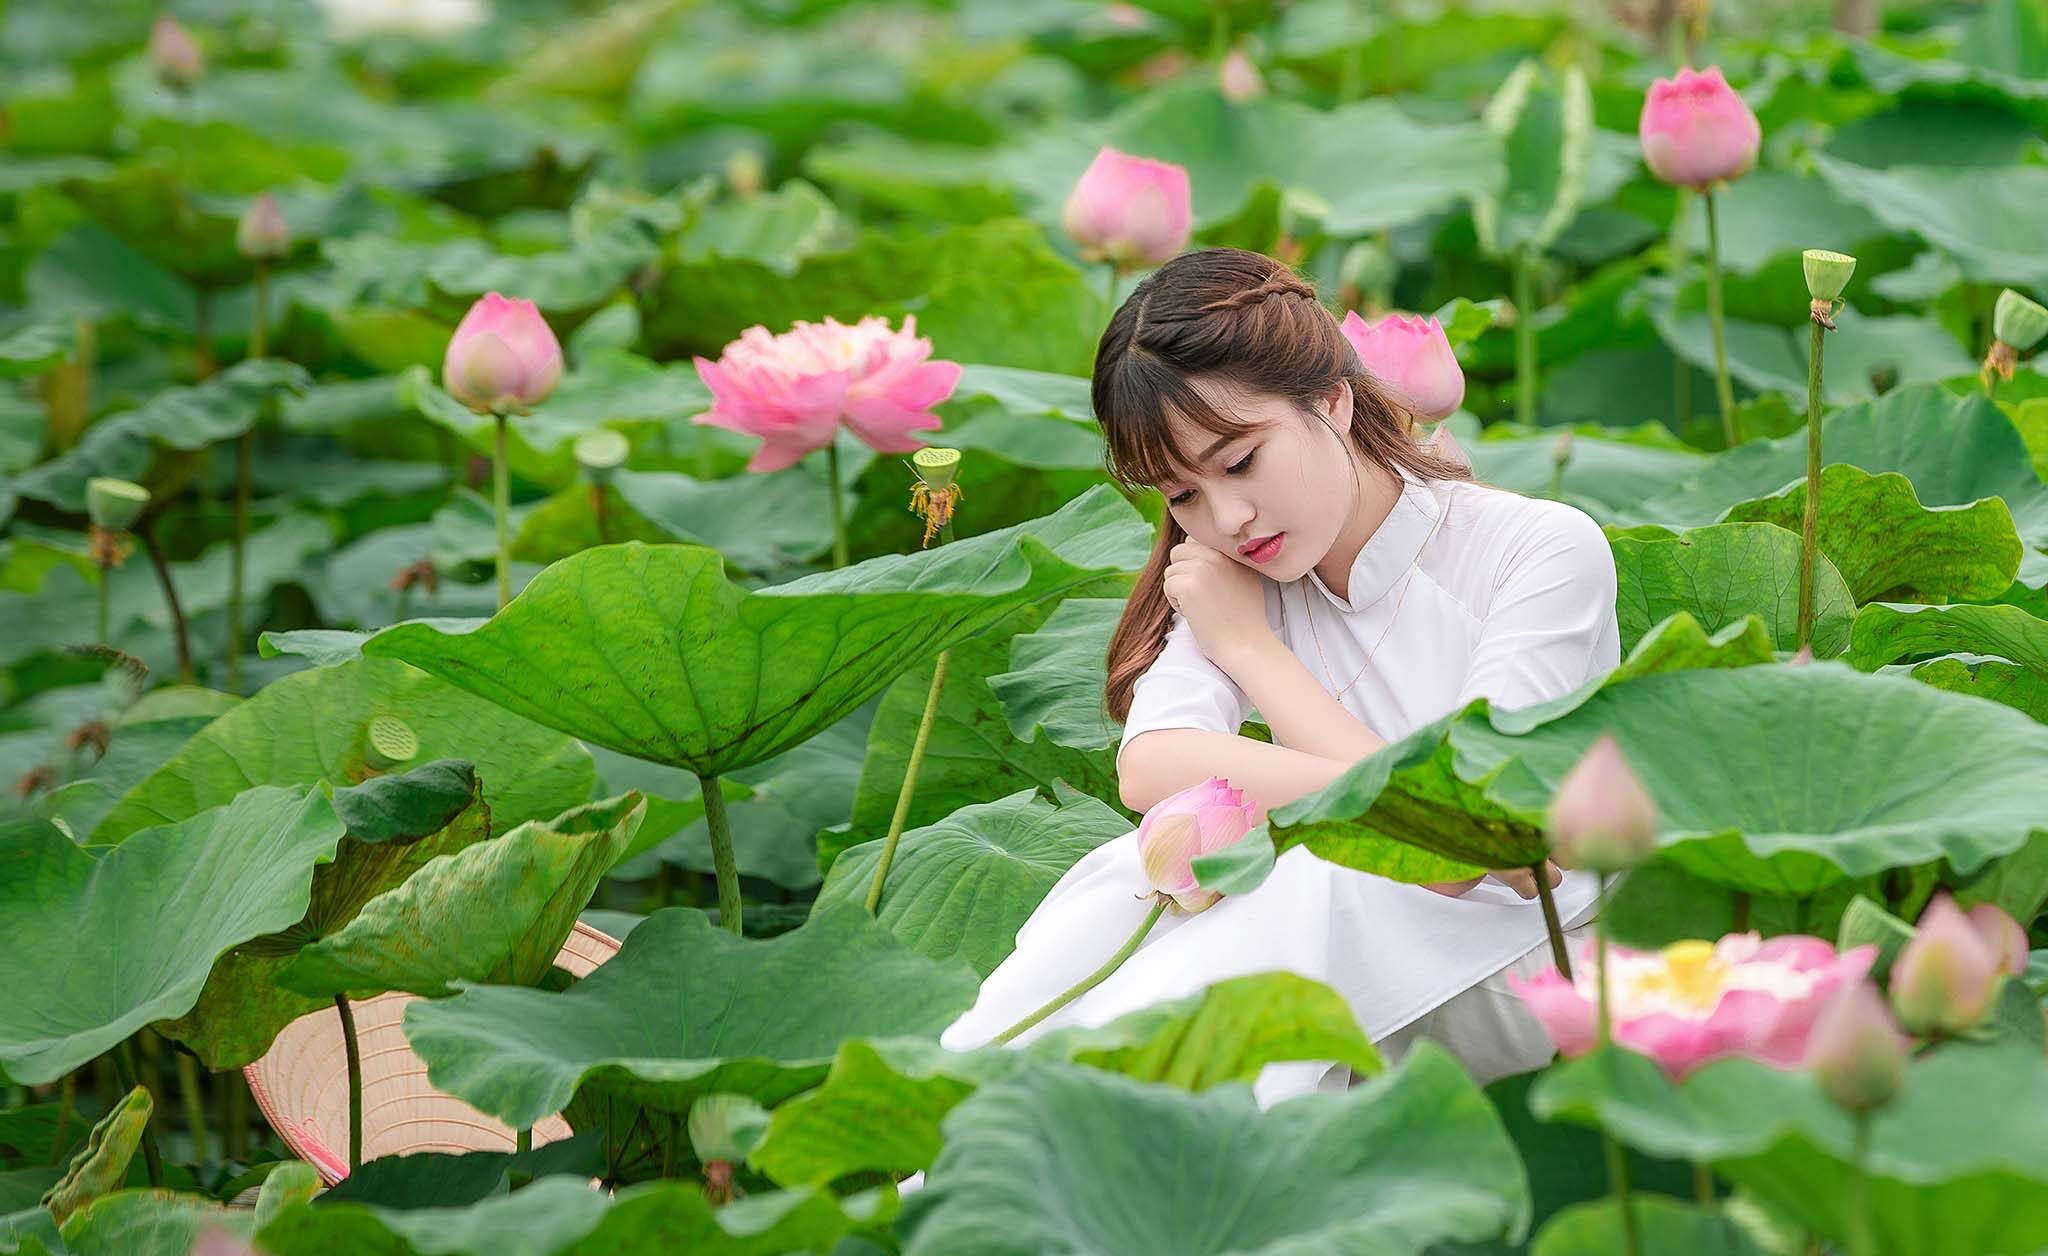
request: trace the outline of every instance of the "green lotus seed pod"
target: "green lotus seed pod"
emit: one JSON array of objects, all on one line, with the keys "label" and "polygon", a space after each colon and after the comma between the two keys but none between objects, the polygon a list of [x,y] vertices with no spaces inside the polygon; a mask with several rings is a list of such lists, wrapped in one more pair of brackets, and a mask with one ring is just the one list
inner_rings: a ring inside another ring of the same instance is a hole
[{"label": "green lotus seed pod", "polygon": [[608,428],[598,428],[583,434],[574,441],[574,454],[586,477],[591,483],[601,485],[609,483],[615,470],[625,462],[630,450],[629,442],[621,433]]},{"label": "green lotus seed pod", "polygon": [[722,1161],[740,1163],[765,1132],[770,1119],[768,1111],[750,1096],[733,1093],[719,1092],[702,1096],[692,1104],[687,1126],[690,1143],[700,1162]]},{"label": "green lotus seed pod", "polygon": [[390,715],[378,715],[370,721],[367,731],[367,758],[371,765],[381,771],[391,769],[416,757],[419,752],[418,738],[413,729],[401,719]]},{"label": "green lotus seed pod", "polygon": [[87,480],[86,490],[87,512],[93,524],[107,531],[123,531],[132,525],[151,501],[151,492],[142,486],[129,481],[108,477],[93,477]]},{"label": "green lotus seed pod", "polygon": [[1802,255],[1805,276],[1810,296],[1813,300],[1831,302],[1839,298],[1853,274],[1857,259],[1845,254],[1821,249],[1807,249]]},{"label": "green lotus seed pod", "polygon": [[1994,336],[2020,353],[2032,349],[2048,332],[2048,309],[2009,287],[2001,292],[1994,306]]},{"label": "green lotus seed pod", "polygon": [[1362,294],[1384,294],[1390,292],[1398,276],[1398,267],[1390,252],[1374,240],[1356,242],[1347,249],[1340,264],[1339,277],[1340,284],[1352,287]]},{"label": "green lotus seed pod", "polygon": [[941,447],[926,447],[915,452],[911,459],[913,470],[928,488],[935,492],[946,489],[953,483],[961,460],[960,450]]}]

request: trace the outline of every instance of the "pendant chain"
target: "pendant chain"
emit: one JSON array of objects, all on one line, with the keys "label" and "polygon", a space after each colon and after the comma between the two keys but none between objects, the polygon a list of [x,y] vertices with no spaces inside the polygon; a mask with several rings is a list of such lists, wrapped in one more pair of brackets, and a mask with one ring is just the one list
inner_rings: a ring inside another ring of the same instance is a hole
[{"label": "pendant chain", "polygon": [[[1341,688],[1331,695],[1339,700],[1363,677],[1378,649],[1390,632],[1405,601],[1407,593],[1419,569],[1420,558],[1449,513],[1449,504],[1445,503],[1444,509],[1424,541],[1403,582],[1401,596],[1397,601],[1388,623],[1381,636],[1367,653],[1365,660],[1358,672]],[[1307,616],[1309,629],[1326,677],[1332,676],[1330,665],[1321,645],[1308,595],[1304,589],[1304,611]],[[1282,628],[1284,632],[1286,621],[1286,605],[1283,585],[1281,601]],[[1391,586],[1361,610],[1368,609],[1386,596],[1386,592],[1391,591]]]}]

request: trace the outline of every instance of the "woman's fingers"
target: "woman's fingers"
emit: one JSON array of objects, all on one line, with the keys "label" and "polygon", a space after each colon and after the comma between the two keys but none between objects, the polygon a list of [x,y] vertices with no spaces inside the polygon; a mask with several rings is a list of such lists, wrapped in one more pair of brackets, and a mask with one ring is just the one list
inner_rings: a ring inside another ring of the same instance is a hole
[{"label": "woman's fingers", "polygon": [[[1538,890],[1532,869],[1527,868],[1491,869],[1492,876],[1512,888],[1521,898],[1530,899],[1538,896]],[[1548,885],[1554,887],[1562,882],[1562,870],[1554,860],[1546,860],[1544,867]]]}]

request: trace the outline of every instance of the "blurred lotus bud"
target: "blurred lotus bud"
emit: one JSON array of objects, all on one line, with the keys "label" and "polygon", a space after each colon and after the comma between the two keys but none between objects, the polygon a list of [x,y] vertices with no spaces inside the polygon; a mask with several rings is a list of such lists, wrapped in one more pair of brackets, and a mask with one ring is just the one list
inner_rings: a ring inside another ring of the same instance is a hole
[{"label": "blurred lotus bud", "polygon": [[2029,964],[2029,940],[2026,930],[2017,920],[1994,903],[1984,902],[1973,906],[1965,913],[2001,969],[2015,976],[2024,974]]},{"label": "blurred lotus bud", "polygon": [[761,155],[753,148],[738,148],[729,155],[726,162],[726,182],[734,195],[743,199],[752,197],[761,192],[765,184],[766,169]]},{"label": "blurred lotus bud", "polygon": [[133,482],[109,477],[94,477],[87,479],[86,500],[88,517],[94,525],[108,532],[119,532],[130,528],[152,499],[149,490]]},{"label": "blurred lotus bud", "polygon": [[1457,410],[1464,399],[1465,381],[1460,365],[1437,318],[1391,313],[1370,324],[1353,311],[1348,313],[1339,327],[1356,352],[1364,368],[1394,392],[1396,400],[1422,419],[1441,420]]},{"label": "blurred lotus bud", "polygon": [[198,47],[184,27],[167,13],[157,18],[148,41],[148,54],[153,71],[160,82],[180,89],[193,87],[203,76],[205,71],[204,59]]},{"label": "blurred lotus bud", "polygon": [[237,249],[244,258],[253,261],[274,261],[286,255],[290,247],[290,233],[280,206],[273,195],[266,192],[254,199],[245,211],[237,226],[236,237]]},{"label": "blurred lotus bud", "polygon": [[1899,1033],[1880,994],[1869,981],[1860,979],[1843,986],[1821,1009],[1808,1040],[1806,1062],[1824,1091],[1842,1107],[1856,1113],[1869,1112],[1889,1102],[1903,1086],[1909,1041]]},{"label": "blurred lotus bud", "polygon": [[417,735],[411,726],[397,716],[381,714],[372,718],[366,730],[365,761],[380,771],[389,771],[415,758],[419,752],[419,743]]},{"label": "blurred lotus bud", "polygon": [[1614,872],[1637,864],[1654,852],[1657,827],[1656,807],[1635,776],[1613,735],[1603,733],[1562,781],[1551,806],[1548,823],[1559,857],[1569,866]]},{"label": "blurred lotus bud", "polygon": [[456,329],[448,345],[443,366],[444,388],[473,410],[500,414],[528,410],[552,394],[563,371],[562,351],[556,337],[532,301],[506,298],[492,291],[475,302]]},{"label": "blurred lotus bud", "polygon": [[1718,66],[1701,71],[1681,69],[1674,79],[1655,79],[1647,95],[1639,120],[1639,135],[1646,164],[1658,178],[1672,185],[1701,188],[1744,175],[1755,163],[1762,134],[1757,117],[1725,80]]},{"label": "blurred lotus bud", "polygon": [[1195,858],[1226,848],[1244,837],[1259,822],[1258,807],[1221,777],[1212,777],[1156,803],[1142,818],[1137,835],[1141,861],[1149,884],[1156,893],[1166,895],[1185,913],[1204,911],[1222,896],[1199,886],[1192,865]]},{"label": "blurred lotus bud", "polygon": [[1221,62],[1218,75],[1219,90],[1226,99],[1236,103],[1243,103],[1265,95],[1265,84],[1258,69],[1241,47],[1232,49]]},{"label": "blurred lotus bud", "polygon": [[1569,463],[1574,453],[1575,434],[1569,427],[1559,431],[1554,443],[1552,459],[1554,469],[1560,471]]},{"label": "blurred lotus bud", "polygon": [[2010,288],[2001,291],[1995,303],[1993,323],[1995,338],[2021,353],[2029,351],[2048,334],[2048,309]]},{"label": "blurred lotus bud", "polygon": [[630,452],[629,442],[624,435],[610,428],[597,428],[579,435],[573,443],[574,455],[586,478],[591,484],[602,485],[610,483],[615,470],[625,462]]},{"label": "blurred lotus bud", "polygon": [[1192,230],[1191,194],[1187,168],[1176,164],[1132,156],[1104,145],[1078,181],[1064,206],[1063,223],[1080,246],[1083,257],[1092,262],[1107,261],[1123,269],[1159,266],[1187,246]]},{"label": "blurred lotus bud", "polygon": [[1978,1023],[1989,1006],[2004,960],[1946,892],[1937,895],[1920,919],[1915,935],[1901,950],[1890,973],[1891,1003],[1905,1029],[1917,1034],[1960,1032]]},{"label": "blurred lotus bud", "polygon": [[1845,254],[1822,249],[1807,249],[1801,255],[1810,298],[1815,301],[1830,303],[1840,297],[1855,270],[1856,258]]}]

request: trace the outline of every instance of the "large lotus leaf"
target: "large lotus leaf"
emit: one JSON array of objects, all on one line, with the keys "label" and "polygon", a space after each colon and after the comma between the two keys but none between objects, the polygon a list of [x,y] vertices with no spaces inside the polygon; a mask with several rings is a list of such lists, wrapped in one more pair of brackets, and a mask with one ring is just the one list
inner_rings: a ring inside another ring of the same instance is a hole
[{"label": "large lotus leaf", "polygon": [[[1597,429],[1583,423],[1572,428],[1573,440],[1563,476],[1563,490],[1571,500],[1603,522],[1611,521],[1616,511],[1655,494],[1696,471],[1707,457],[1699,452],[1646,441],[1622,439],[1620,429]],[[1516,439],[1462,440],[1479,478],[1487,483],[1531,495],[1548,495],[1553,481],[1558,436],[1550,434]]]},{"label": "large lotus leaf", "polygon": [[0,1252],[8,1256],[69,1256],[55,1222],[47,1210],[32,1204],[0,1215]]},{"label": "large lotus leaf", "polygon": [[0,336],[0,378],[13,378],[37,374],[58,365],[72,354],[74,347],[74,325],[68,321],[50,320],[28,323]]},{"label": "large lotus leaf", "polygon": [[193,1005],[217,956],[232,946],[293,925],[307,909],[315,864],[331,859],[344,830],[323,790],[258,787],[182,822],[145,831],[97,859],[44,820],[17,820],[0,829],[0,855],[11,872],[0,883],[0,953],[8,957],[10,997],[0,1005],[0,1071],[19,1083],[49,1082],[107,1050],[150,1021],[182,1014]]},{"label": "large lotus leaf", "polygon": [[2007,708],[1932,689],[1898,676],[1865,676],[1838,662],[1699,670],[1636,677],[1594,693],[1576,708],[1519,736],[1505,734],[1483,719],[1466,718],[1450,730],[1460,779],[1489,781],[1488,802],[1540,814],[1566,775],[1600,733],[1611,732],[1658,807],[1662,856],[1709,880],[1752,891],[1810,894],[1842,880],[1945,859],[1963,876],[2024,845],[2048,813],[2048,729]]},{"label": "large lotus leaf", "polygon": [[2048,169],[2018,164],[1989,167],[1902,166],[1879,171],[1816,153],[1816,169],[1844,198],[1863,205],[1894,230],[1916,234],[1952,255],[1968,278],[1992,284],[2008,283],[2039,287],[2048,281],[2048,228],[2030,208],[2048,194]]},{"label": "large lotus leaf", "polygon": [[[1632,1221],[1641,1251],[1683,1253],[1687,1256],[1765,1256],[1771,1249],[1761,1246],[1722,1209],[1638,1190],[1631,1197]],[[1625,1248],[1619,1202],[1610,1198],[1575,1205],[1558,1213],[1540,1229],[1530,1247],[1531,1256],[1605,1256]]]},{"label": "large lotus leaf", "polygon": [[1513,70],[1481,113],[1481,121],[1502,140],[1507,173],[1504,188],[1475,196],[1471,210],[1482,250],[1497,255],[1547,250],[1576,215],[1585,194],[1595,132],[1591,92],[1583,67],[1569,64],[1553,78],[1532,58]]},{"label": "large lotus leaf", "polygon": [[[1838,463],[1823,468],[1815,534],[1817,546],[1841,575],[1857,604],[1883,599],[1931,602],[1984,601],[1997,597],[2011,585],[2025,551],[2005,502],[1989,497],[1966,505],[1922,506],[1909,479],[1893,471],[1874,476],[1858,467]],[[1734,505],[1723,520],[1771,522],[1796,534],[1802,530],[1808,488],[1803,478],[1779,493]]]},{"label": "large lotus leaf", "polygon": [[669,537],[717,549],[741,569],[768,573],[786,565],[817,557],[833,545],[829,493],[824,477],[813,475],[807,467],[799,466],[772,473],[701,481],[679,472],[616,472],[611,484],[625,502]]},{"label": "large lotus leaf", "polygon": [[72,1159],[62,1179],[43,1197],[42,1202],[59,1224],[92,1200],[112,1192],[125,1182],[129,1164],[141,1143],[153,1106],[148,1090],[138,1085],[121,1098],[92,1129],[85,1144]]},{"label": "large lotus leaf", "polygon": [[1107,677],[1106,661],[1108,642],[1127,602],[1118,598],[1069,598],[1061,603],[1038,631],[1018,634],[1011,642],[1008,671],[987,677],[988,686],[1002,704],[1004,717],[1014,737],[1022,741],[1043,740],[1076,750],[1101,750],[1118,744],[1121,727],[1108,712],[1103,696]]},{"label": "large lotus leaf", "polygon": [[[1992,657],[1969,654],[1953,654],[1898,668],[1916,680],[1947,691],[1969,694],[2012,707],[2048,724],[2048,674]],[[1889,666],[1880,671],[1893,671]]]},{"label": "large lotus leaf", "polygon": [[1525,1171],[1495,1112],[1447,1053],[1423,1043],[1396,1069],[1335,1097],[1308,1096],[1259,1112],[1248,1087],[1230,1086],[1195,1095],[1070,1066],[1045,1065],[981,1089],[954,1109],[945,1122],[946,1148],[898,1223],[908,1256],[1086,1251],[1094,1253],[1343,1251],[1418,1254],[1445,1240],[1519,1239],[1528,1224],[1530,1205]]},{"label": "large lotus leaf", "polygon": [[365,998],[394,989],[432,998],[453,992],[452,982],[536,985],[545,975],[599,881],[629,842],[646,812],[646,799],[630,792],[569,811],[551,821],[530,821],[500,837],[427,862],[397,887],[369,901],[346,925],[303,948],[278,977],[280,985],[306,995],[331,998],[342,993]]},{"label": "large lotus leaf", "polygon": [[194,323],[197,296],[193,288],[96,223],[82,222],[56,239],[31,262],[22,278],[29,306],[43,315],[80,316],[96,322],[127,318],[150,330],[187,333]]},{"label": "large lotus leaf", "polygon": [[929,1168],[941,1149],[940,1123],[951,1109],[978,1086],[1012,1076],[1034,1059],[1080,1063],[1138,1079],[1200,1090],[1228,1082],[1251,1082],[1267,1062],[1336,1059],[1362,1077],[1380,1071],[1381,1062],[1342,996],[1321,983],[1284,971],[1231,978],[1190,995],[1129,1013],[1103,1026],[1060,1030],[1044,1035],[1019,1052],[996,1047],[958,1053],[921,1039],[859,1040],[843,1043],[822,1085],[777,1107],[764,1137],[749,1153],[749,1162],[781,1183],[823,1183],[861,1169],[902,1173]]},{"label": "large lotus leaf", "polygon": [[1098,575],[1135,568],[1144,561],[1147,528],[1113,488],[1103,485],[1043,519],[922,552],[878,559],[747,594],[731,585],[715,552],[692,546],[607,545],[551,566],[484,626],[459,634],[403,623],[365,642],[364,653],[402,658],[512,712],[622,752],[713,775],[779,754],[841,718],[907,668],[1028,604],[1061,594]]},{"label": "large lotus leaf", "polygon": [[[1647,630],[1676,612],[1686,612],[1714,630],[1753,615],[1760,617],[1779,649],[1797,649],[1801,536],[1768,523],[1737,522],[1692,529],[1681,535],[1623,535],[1611,539],[1618,579],[1617,614],[1623,648],[1631,650]],[[1824,553],[1816,558],[1814,577],[1816,589],[1812,645],[1817,656],[1830,657],[1847,649],[1855,605],[1844,579]]]},{"label": "large lotus leaf", "polygon": [[332,862],[316,867],[306,914],[291,926],[240,945],[218,958],[190,1012],[158,1024],[159,1031],[184,1043],[212,1068],[228,1068],[248,1063],[266,1051],[278,1033],[297,1018],[331,1003],[331,999],[309,998],[281,987],[276,980],[300,948],[341,928],[372,898],[400,884],[426,861],[485,840],[491,818],[469,763],[444,759],[404,774],[373,777],[361,785],[334,791],[334,807],[346,830]]},{"label": "large lotus leaf", "polygon": [[469,300],[490,291],[517,293],[546,311],[572,312],[592,309],[619,291],[636,272],[661,258],[664,217],[675,218],[675,207],[659,202],[614,217],[574,237],[565,248],[518,255],[499,253],[472,239],[455,240],[441,250],[426,274],[435,288]]},{"label": "large lotus leaf", "polygon": [[848,907],[821,914],[794,931],[766,940],[741,939],[718,929],[701,913],[684,907],[655,912],[633,931],[619,954],[564,993],[495,985],[469,988],[451,999],[415,1002],[406,1009],[405,1032],[436,1086],[519,1127],[578,1100],[586,1113],[610,1099],[667,1113],[684,1114],[699,1095],[719,1091],[743,1092],[770,1106],[821,1081],[840,1041],[857,1036],[936,1035],[972,1003],[977,980],[964,963],[938,963],[910,951],[860,909]]},{"label": "large lotus leaf", "polygon": [[230,1208],[206,1196],[160,1190],[128,1189],[97,1199],[68,1219],[61,1232],[69,1256],[189,1256],[201,1234],[215,1229],[234,1237],[247,1237],[255,1228],[255,1214],[252,1210]]},{"label": "large lotus leaf", "polygon": [[672,1182],[646,1183],[608,1195],[564,1175],[464,1207],[435,1207],[401,1210],[349,1203],[282,1209],[256,1233],[261,1249],[275,1256],[313,1256],[373,1252],[383,1256],[572,1256],[668,1256],[681,1252],[711,1256],[774,1256],[793,1251],[827,1251],[848,1230],[885,1225],[894,1214],[895,1192],[884,1188],[838,1198],[823,1190],[804,1188],[755,1194],[718,1207],[707,1201],[700,1185]]},{"label": "large lotus leaf", "polygon": [[[1887,227],[1856,199],[1844,200],[1827,182],[1809,175],[1779,170],[1761,170],[1717,188],[1714,195],[1721,236],[1721,263],[1729,272],[1754,276],[1771,260],[1812,247],[1815,241],[1827,241],[1829,247],[1847,251],[1887,233]],[[1707,250],[1706,215],[1696,210],[1689,214],[1690,255],[1704,258]]]},{"label": "large lotus leaf", "polygon": [[475,765],[495,833],[532,819],[550,817],[589,798],[595,770],[587,753],[571,739],[516,717],[491,703],[392,660],[371,658],[282,676],[202,730],[161,768],[134,788],[108,814],[93,837],[114,843],[140,828],[182,818],[230,799],[251,784],[300,784],[323,779],[345,785],[372,775],[366,758],[368,725],[379,714],[401,718],[416,734],[419,762],[455,757]]},{"label": "large lotus leaf", "polygon": [[[984,979],[1013,950],[1016,933],[1046,894],[1075,862],[1102,844],[1131,831],[1127,818],[1094,798],[1065,790],[1057,807],[1028,788],[993,802],[966,806],[935,824],[902,834],[876,917],[914,951],[938,960],[965,958]],[[838,904],[864,905],[884,843],[873,839],[845,851],[833,863],[814,905],[814,915]]]},{"label": "large lotus leaf", "polygon": [[[2036,1052],[2004,1047],[1949,1046],[1913,1061],[1900,1097],[1870,1117],[1869,1189],[1877,1251],[1888,1256],[1969,1256],[1989,1252],[2036,1252],[2048,1243],[2048,1070]],[[1854,1135],[1851,1117],[1829,1101],[1810,1074],[1734,1058],[1711,1063],[1675,1085],[1647,1058],[1609,1048],[1554,1069],[1533,1088],[1530,1104],[1545,1118],[1601,1125],[1627,1144],[1654,1154],[1704,1161],[1798,1223],[1837,1242],[1848,1236]]]},{"label": "large lotus leaf", "polygon": [[1857,612],[1848,661],[1865,670],[1916,656],[1960,652],[2003,657],[2037,675],[2048,679],[2048,622],[2015,605],[1928,605],[1873,603]]},{"label": "large lotus leaf", "polygon": [[1907,54],[1875,41],[1857,41],[1852,45],[1856,64],[1871,87],[1882,93],[1908,97],[1994,102],[2022,110],[2038,125],[2048,119],[2048,17],[2035,0],[1987,0],[1964,20],[1943,55]]},{"label": "large lotus leaf", "polygon": [[[1829,338],[1824,357],[1824,397],[1830,404],[1862,403],[1880,394],[1879,378],[1889,387],[1937,382],[1974,371],[1976,363],[1934,317],[1903,314],[1871,315],[1849,306],[1836,313],[1840,334]],[[1804,401],[1809,386],[1809,334],[1776,323],[1731,316],[1725,320],[1724,332],[1729,374],[1735,381],[1755,391]],[[1703,305],[1693,303],[1694,290],[1687,290],[1682,304],[1673,300],[1670,285],[1660,279],[1641,283],[1651,321],[1666,344],[1698,371],[1713,371],[1712,327]]]}]

